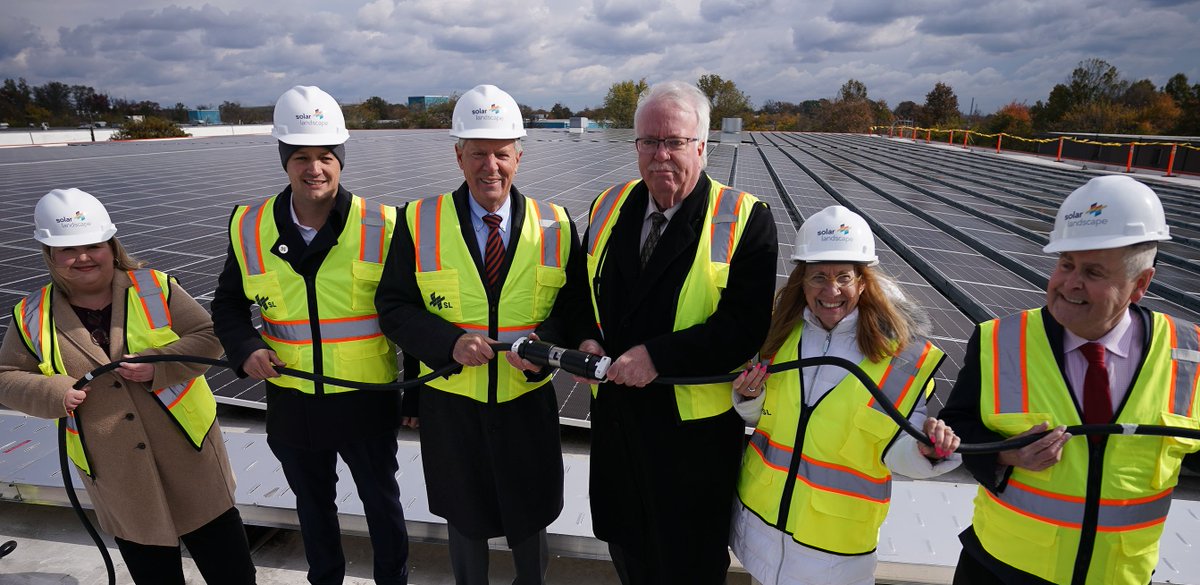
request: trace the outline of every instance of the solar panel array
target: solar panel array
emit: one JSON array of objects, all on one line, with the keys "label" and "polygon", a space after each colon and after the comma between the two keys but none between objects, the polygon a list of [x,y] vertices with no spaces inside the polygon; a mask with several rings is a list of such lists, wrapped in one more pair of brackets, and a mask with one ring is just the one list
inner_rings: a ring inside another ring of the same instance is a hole
[{"label": "solar panel array", "polygon": [[[947,352],[931,411],[937,412],[960,366],[966,342],[976,321],[1044,304],[1043,287],[1055,260],[1041,251],[1060,200],[1095,173],[1026,163],[1009,157],[984,156],[958,148],[847,134],[743,133],[741,144],[712,144],[708,170],[714,178],[760,197],[770,205],[781,242],[776,282],[781,286],[794,266],[789,262],[795,231],[803,219],[829,205],[842,204],[867,217],[878,237],[880,264],[931,317],[934,341]],[[47,281],[46,269],[30,233],[33,207],[39,197],[52,188],[78,187],[95,195],[107,206],[129,251],[174,276],[203,304],[208,305],[227,252],[226,226],[232,207],[274,194],[287,184],[273,139],[262,135],[192,140],[109,143],[0,150],[0,204],[10,211],[0,218],[0,303],[5,309]],[[638,177],[630,130],[589,131],[531,130],[515,183],[527,195],[564,205],[582,232],[590,202],[603,188]],[[393,206],[453,189],[463,180],[445,131],[365,131],[353,133],[341,182],[356,193]],[[1200,190],[1179,184],[1153,183],[1163,201],[1175,240],[1162,246],[1155,282],[1145,306],[1200,322],[1200,300],[1195,283],[1200,275]],[[223,370],[208,374],[221,402],[264,408],[262,387]],[[586,425],[589,417],[589,390],[560,375],[555,380],[563,423]]]}]

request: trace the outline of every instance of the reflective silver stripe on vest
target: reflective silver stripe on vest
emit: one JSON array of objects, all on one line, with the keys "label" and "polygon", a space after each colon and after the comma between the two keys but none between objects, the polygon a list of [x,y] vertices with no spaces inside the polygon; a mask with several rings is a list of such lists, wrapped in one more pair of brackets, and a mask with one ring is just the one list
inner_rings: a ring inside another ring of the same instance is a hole
[{"label": "reflective silver stripe on vest", "polygon": [[[920,373],[921,359],[927,347],[926,342],[908,344],[904,351],[892,359],[887,370],[885,379],[878,385],[893,406],[900,407],[901,399],[914,381],[915,377]],[[872,408],[883,414],[888,414],[883,406],[873,398],[870,403]]]},{"label": "reflective silver stripe on vest", "polygon": [[1000,319],[996,322],[994,335],[997,341],[995,349],[995,366],[999,372],[994,382],[999,386],[995,388],[997,413],[1025,413],[1026,380],[1022,341],[1027,313],[1012,316]]},{"label": "reflective silver stripe on vest", "polygon": [[1173,413],[1183,416],[1191,416],[1197,377],[1198,364],[1195,360],[1200,344],[1196,325],[1179,319],[1167,318],[1174,330],[1175,345],[1172,352],[1174,368]]},{"label": "reflective silver stripe on vest", "polygon": [[136,286],[136,292],[145,309],[150,329],[156,329],[168,326],[169,324],[165,293],[150,270],[138,270],[131,273]]},{"label": "reflective silver stripe on vest", "polygon": [[[524,327],[507,327],[499,330],[496,339],[499,342],[510,344],[523,337],[527,337],[536,330],[537,324]],[[462,323],[456,323],[455,325],[466,330],[477,333],[481,335],[488,335],[488,326]]]},{"label": "reflective silver stripe on vest", "polygon": [[891,483],[890,478],[876,482],[849,471],[830,467],[826,464],[819,464],[813,460],[803,456],[796,476],[814,487],[828,491],[833,491],[846,495],[860,497],[882,503],[890,501]]},{"label": "reflective silver stripe on vest", "polygon": [[24,324],[25,328],[29,335],[30,343],[39,363],[45,361],[45,356],[42,355],[42,324],[41,311],[44,291],[40,290],[30,295],[25,298],[24,310],[21,317]]},{"label": "reflective silver stripe on vest", "polygon": [[[378,317],[373,315],[359,318],[327,320],[319,321],[322,341],[331,343],[351,341],[365,339],[382,335],[378,322]],[[271,338],[285,343],[312,344],[312,329],[309,322],[305,321],[295,322],[275,322],[269,321],[263,318],[263,333]]]},{"label": "reflective silver stripe on vest", "polygon": [[425,198],[417,202],[418,210],[416,225],[417,229],[414,235],[417,258],[417,272],[430,272],[440,270],[439,241],[439,225],[441,200],[447,195]]},{"label": "reflective silver stripe on vest", "polygon": [[197,380],[193,379],[186,382],[178,384],[154,391],[154,393],[159,402],[168,409],[172,408],[179,402]]},{"label": "reflective silver stripe on vest", "polygon": [[790,465],[790,460],[792,451],[772,444],[768,436],[757,428],[750,438],[750,442],[759,453],[766,464],[772,467],[783,470],[788,470]]},{"label": "reflective silver stripe on vest", "polygon": [[[999,494],[989,494],[1020,514],[1058,525],[1075,528],[1081,528],[1085,507],[1085,499],[1077,496],[1054,496],[1038,493],[1011,478],[1004,491]],[[1102,499],[1100,503],[1097,529],[1103,531],[1117,531],[1138,529],[1147,525],[1165,521],[1170,507],[1172,490],[1167,490],[1149,498],[1122,501]]]},{"label": "reflective silver stripe on vest", "polygon": [[383,241],[386,222],[383,206],[379,204],[377,212],[371,211],[367,203],[363,200],[362,233],[362,244],[360,250],[360,260],[376,263],[383,263]]},{"label": "reflective silver stripe on vest", "polygon": [[616,185],[611,187],[600,195],[600,200],[593,212],[589,222],[588,233],[588,240],[592,248],[588,254],[594,255],[597,251],[598,237],[600,232],[614,210],[621,193],[625,190],[626,185]]},{"label": "reflective silver stripe on vest", "polygon": [[560,267],[561,227],[554,210],[550,204],[527,199],[536,205],[540,218],[541,240],[542,244],[541,257],[541,265],[551,267]]},{"label": "reflective silver stripe on vest", "polygon": [[718,200],[714,210],[714,217],[712,223],[711,261],[715,263],[729,263],[732,252],[733,237],[737,224],[738,216],[737,211],[745,192],[735,192],[728,188],[723,188],[717,194]]},{"label": "reflective silver stripe on vest", "polygon": [[72,412],[65,417],[67,422],[67,427],[68,431],[74,434],[79,435],[79,429],[77,420],[75,414]]},{"label": "reflective silver stripe on vest", "polygon": [[263,262],[258,244],[258,227],[259,215],[263,213],[267,202],[263,202],[248,209],[240,218],[238,228],[241,240],[243,257],[245,261],[245,268],[248,275],[256,275],[264,273]]},{"label": "reflective silver stripe on vest", "polygon": [[[815,488],[886,503],[890,499],[891,485],[890,478],[877,481],[873,481],[861,475],[827,464],[821,464],[803,455],[796,476]],[[786,472],[790,467],[793,450],[770,443],[768,436],[757,429],[749,441],[760,454],[767,465]]]}]

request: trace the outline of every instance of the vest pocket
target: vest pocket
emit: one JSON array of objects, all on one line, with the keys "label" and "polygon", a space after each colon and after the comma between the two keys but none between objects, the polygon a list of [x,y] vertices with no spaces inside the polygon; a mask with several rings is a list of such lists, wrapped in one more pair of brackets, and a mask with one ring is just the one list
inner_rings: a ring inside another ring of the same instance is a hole
[{"label": "vest pocket", "polygon": [[898,429],[896,423],[887,415],[867,406],[863,405],[857,409],[853,417],[853,425],[851,431],[845,434],[845,439],[839,452],[845,461],[874,462],[881,462],[883,449]]},{"label": "vest pocket", "polygon": [[[1053,419],[1049,413],[1029,412],[1016,412],[1018,413],[983,414],[983,420],[987,427],[1007,437],[1018,435],[1043,422],[1049,423],[1049,429],[1054,429]],[[1055,470],[1062,466],[1056,465],[1037,472],[1027,472],[1033,477],[1048,481],[1052,478]]]},{"label": "vest pocket", "polygon": [[248,297],[260,307],[260,313],[268,317],[273,318],[287,314],[287,308],[280,284],[275,273],[271,272],[244,276],[244,289]]},{"label": "vest pocket", "polygon": [[416,280],[423,296],[426,310],[449,322],[457,324],[463,322],[461,309],[458,269],[444,269],[437,271],[415,273]]},{"label": "vest pocket", "polygon": [[[1161,490],[1176,484],[1183,456],[1200,450],[1200,440],[1177,437],[1162,437],[1160,449],[1151,483],[1151,488]],[[1200,429],[1200,420],[1195,419],[1170,412],[1161,412],[1161,425],[1191,429]]]},{"label": "vest pocket", "polygon": [[374,298],[383,269],[383,264],[358,260],[353,260],[351,269],[352,275],[351,306],[353,310],[375,312]]},{"label": "vest pocket", "polygon": [[536,269],[536,283],[533,313],[533,318],[538,321],[543,320],[550,312],[559,291],[566,284],[566,274],[564,270],[559,268],[539,265]]}]

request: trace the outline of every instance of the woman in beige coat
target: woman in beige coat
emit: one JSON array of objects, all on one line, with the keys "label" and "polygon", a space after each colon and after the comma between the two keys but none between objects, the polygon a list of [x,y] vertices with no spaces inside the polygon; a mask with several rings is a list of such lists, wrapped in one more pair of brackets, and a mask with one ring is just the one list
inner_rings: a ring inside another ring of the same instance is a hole
[{"label": "woman in beige coat", "polygon": [[209,585],[254,583],[255,575],[244,529],[234,501],[234,480],[215,413],[215,403],[203,375],[206,367],[187,363],[125,364],[109,374],[97,377],[81,390],[71,389],[75,379],[104,364],[136,355],[169,354],[217,357],[222,353],[207,312],[172,279],[131,259],[114,235],[116,231],[100,201],[79,189],[52,190],[37,204],[35,238],[41,243],[52,283],[18,303],[0,349],[0,403],[37,417],[58,418],[69,415],[68,451],[93,504],[102,529],[113,534],[135,584],[184,584],[179,540],[183,541]]}]

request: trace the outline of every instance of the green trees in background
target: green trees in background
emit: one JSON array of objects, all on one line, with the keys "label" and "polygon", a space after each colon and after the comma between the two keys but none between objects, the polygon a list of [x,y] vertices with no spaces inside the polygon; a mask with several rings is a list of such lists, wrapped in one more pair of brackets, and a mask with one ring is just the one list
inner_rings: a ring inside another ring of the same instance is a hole
[{"label": "green trees in background", "polygon": [[611,86],[604,100],[602,108],[605,117],[613,128],[632,128],[637,102],[641,94],[647,90],[649,86],[644,77],[637,81],[628,80],[615,83]]}]

